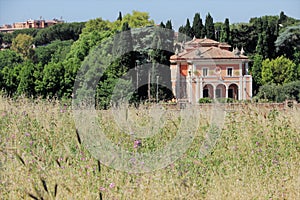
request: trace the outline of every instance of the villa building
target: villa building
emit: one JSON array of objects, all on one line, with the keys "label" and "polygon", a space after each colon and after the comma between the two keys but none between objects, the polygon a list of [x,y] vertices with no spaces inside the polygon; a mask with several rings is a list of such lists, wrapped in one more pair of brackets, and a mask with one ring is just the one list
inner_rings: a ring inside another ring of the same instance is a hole
[{"label": "villa building", "polygon": [[32,28],[38,28],[36,29],[42,28],[46,28],[53,25],[61,23],[65,23],[63,22],[65,21],[56,19],[50,20],[46,20],[42,19],[38,20],[34,20],[30,19],[25,22],[21,22],[13,23],[12,25],[8,24],[4,25],[0,27],[0,32],[12,32],[16,30]]},{"label": "villa building", "polygon": [[252,98],[252,77],[248,71],[248,66],[249,58],[243,54],[245,53],[243,49],[234,48],[232,52],[229,50],[231,46],[225,43],[220,43],[210,39],[194,39],[181,45],[180,50],[176,49],[175,55],[171,56],[170,61],[172,87],[173,93],[177,100],[184,100],[193,103],[197,103],[200,98],[208,97],[213,99],[218,98],[232,98],[236,100],[247,100]]}]

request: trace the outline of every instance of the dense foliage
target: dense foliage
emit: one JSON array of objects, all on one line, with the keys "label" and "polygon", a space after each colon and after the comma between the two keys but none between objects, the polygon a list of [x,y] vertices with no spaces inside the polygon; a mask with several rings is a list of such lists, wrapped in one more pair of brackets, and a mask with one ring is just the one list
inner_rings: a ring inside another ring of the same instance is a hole
[{"label": "dense foliage", "polygon": [[291,82],[281,85],[277,85],[273,83],[269,83],[262,86],[261,87],[259,92],[255,98],[258,99],[262,99],[267,100],[271,102],[281,102],[287,99],[292,100],[300,101],[300,82],[299,80],[297,81]]},{"label": "dense foliage", "polygon": [[[213,19],[209,12],[206,17],[204,26],[199,13],[195,14],[192,28],[189,28],[190,22],[188,18],[185,26],[180,26],[179,32],[189,35],[190,37],[203,38],[205,37],[214,39],[220,42],[226,42],[233,47],[243,48],[251,60],[250,65],[250,70],[253,77],[253,91],[255,96],[259,92],[259,88],[264,85],[268,88],[270,83],[274,83],[278,85],[295,81],[300,79],[300,21],[296,19],[286,16],[282,11],[279,16],[264,16],[251,18],[248,23],[242,23],[230,24],[228,18],[225,19],[224,23],[220,22],[213,23]],[[288,92],[285,98],[278,98],[278,100],[283,101],[289,97]],[[178,38],[179,41],[186,41],[185,38]],[[195,32],[194,27],[197,27]],[[271,97],[269,100],[273,100]]]},{"label": "dense foliage", "polygon": [[[111,103],[111,95],[117,80],[129,71],[136,70],[137,74],[147,74],[151,72],[151,82],[150,87],[146,84],[135,90],[132,101],[137,102],[147,100],[154,100],[157,94],[160,100],[172,99],[170,76],[170,69],[163,66],[169,66],[169,57],[174,54],[173,44],[174,32],[163,33],[150,31],[146,29],[142,31],[135,31],[140,27],[155,27],[155,22],[151,20],[148,13],[133,11],[132,14],[123,15],[120,11],[116,20],[112,22],[99,18],[80,23],[70,23],[60,24],[43,29],[28,29],[20,30],[10,33],[0,33],[0,42],[4,44],[3,48],[11,48],[0,51],[0,86],[4,93],[10,96],[23,94],[28,96],[57,97],[68,97],[72,95],[75,78],[79,68],[84,64],[87,57],[95,48],[115,35],[121,36],[113,41],[105,48],[114,47],[108,51],[113,55],[99,55],[107,58],[107,71],[101,79],[97,88],[97,98],[99,106],[106,109]],[[282,12],[277,16],[266,16],[251,18],[248,23],[230,24],[228,17],[222,22],[214,22],[211,14],[209,12],[203,20],[200,13],[196,13],[192,22],[188,18],[185,25],[179,27],[179,32],[178,41],[185,41],[189,38],[209,38],[228,43],[233,47],[243,47],[247,55],[251,59],[250,68],[254,81],[253,86],[254,94],[258,93],[261,86],[266,85],[266,87],[273,83],[280,86],[298,80],[300,76],[300,21],[287,16]],[[148,80],[148,75],[133,78],[127,84],[135,85],[143,80]],[[159,26],[173,31],[172,23],[169,19],[165,24],[161,22]],[[110,56],[115,56],[116,60],[109,60]],[[135,42],[135,38],[144,38]],[[286,98],[276,98],[281,101]],[[154,83],[159,82],[158,88]],[[290,95],[285,95],[287,99]]]}]

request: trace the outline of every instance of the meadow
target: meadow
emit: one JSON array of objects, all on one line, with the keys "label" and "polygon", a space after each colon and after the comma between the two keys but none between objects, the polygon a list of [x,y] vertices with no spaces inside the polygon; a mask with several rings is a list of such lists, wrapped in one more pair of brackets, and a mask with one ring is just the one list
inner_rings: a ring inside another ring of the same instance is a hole
[{"label": "meadow", "polygon": [[[146,173],[129,173],[117,170],[101,163],[90,154],[83,144],[76,130],[70,102],[66,101],[19,98],[13,100],[0,96],[0,199],[119,199],[179,199],[300,199],[300,107],[288,108],[270,107],[253,104],[242,104],[227,109],[224,126],[216,144],[208,154],[199,158],[199,149],[209,127],[209,107],[199,107],[199,128],[195,131],[194,140],[186,152],[177,160],[164,168]],[[107,120],[104,127],[110,140],[133,152],[137,151],[146,152],[163,146],[176,136],[173,123],[166,124],[167,128],[163,129],[151,139],[141,139],[141,143],[137,144],[127,135],[122,133],[111,120]],[[100,116],[108,117],[107,111],[99,111]],[[145,117],[138,117],[141,123],[145,123]]]}]

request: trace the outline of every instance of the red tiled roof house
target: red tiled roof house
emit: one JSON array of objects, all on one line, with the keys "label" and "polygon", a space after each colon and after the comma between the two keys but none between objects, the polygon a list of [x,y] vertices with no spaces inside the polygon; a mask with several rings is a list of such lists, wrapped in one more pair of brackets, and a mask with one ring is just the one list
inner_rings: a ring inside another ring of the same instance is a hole
[{"label": "red tiled roof house", "polygon": [[175,55],[171,56],[170,60],[171,64],[171,77],[173,94],[174,94],[177,100],[185,100],[191,103],[196,103],[201,98],[208,97],[213,99],[218,98],[232,98],[236,100],[247,100],[252,98],[252,77],[248,72],[248,65],[249,61],[248,57],[244,55],[244,50],[239,51],[236,47],[233,51],[229,51],[230,45],[209,39],[197,39],[195,38],[191,41],[181,44],[181,51],[177,49]]}]

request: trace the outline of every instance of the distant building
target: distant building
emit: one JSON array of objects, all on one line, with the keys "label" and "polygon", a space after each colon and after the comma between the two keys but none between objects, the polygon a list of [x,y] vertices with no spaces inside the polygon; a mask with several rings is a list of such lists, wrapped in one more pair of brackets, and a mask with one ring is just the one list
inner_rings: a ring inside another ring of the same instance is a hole
[{"label": "distant building", "polygon": [[12,32],[16,30],[26,29],[31,28],[38,28],[36,29],[42,28],[46,28],[53,25],[61,23],[65,23],[63,22],[65,21],[56,19],[50,20],[34,20],[30,19],[25,22],[21,22],[13,23],[13,25],[7,25],[7,24],[0,27],[0,32]]},{"label": "distant building", "polygon": [[201,98],[207,97],[212,99],[219,98],[232,98],[238,100],[246,100],[252,98],[252,77],[248,71],[248,64],[249,60],[247,56],[245,56],[243,48],[240,50],[234,47],[233,51],[229,51],[231,46],[225,43],[220,43],[210,39],[197,39],[195,38],[191,41],[181,44],[180,49],[177,48],[175,55],[171,56],[170,61],[172,87],[173,93],[177,100],[184,100],[194,104]]}]

